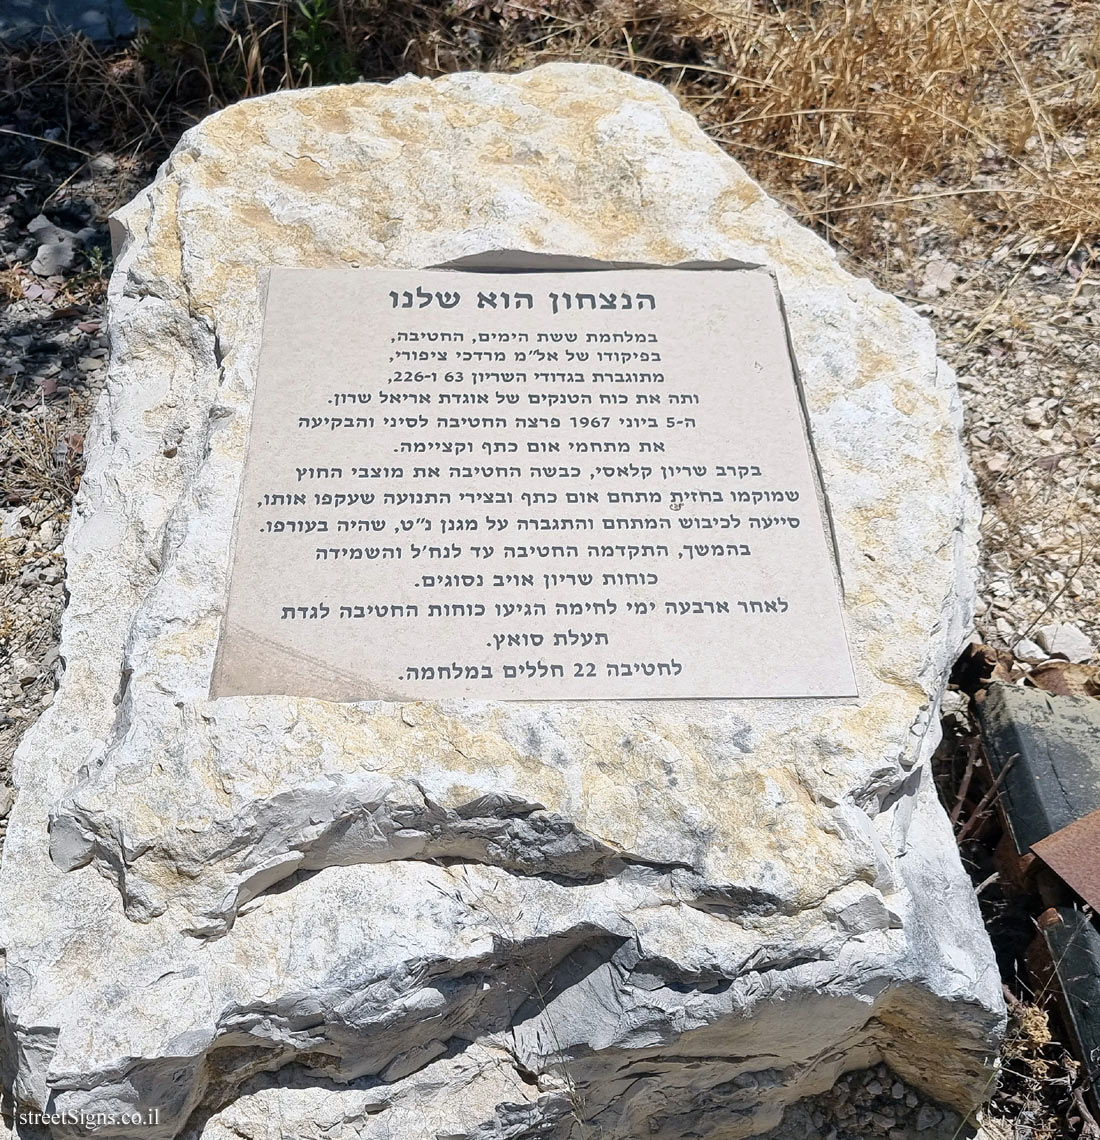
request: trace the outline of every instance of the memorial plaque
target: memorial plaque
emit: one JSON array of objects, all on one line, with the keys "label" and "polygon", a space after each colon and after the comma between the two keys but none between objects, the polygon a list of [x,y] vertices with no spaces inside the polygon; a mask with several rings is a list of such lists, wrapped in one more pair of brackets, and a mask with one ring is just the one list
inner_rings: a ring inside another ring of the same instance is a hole
[{"label": "memorial plaque", "polygon": [[479,698],[508,700],[855,696],[855,683],[844,631],[836,571],[776,284],[764,269],[641,269],[524,272],[273,269],[270,274],[249,444],[236,525],[230,587],[212,695],[280,693],[335,700]]}]

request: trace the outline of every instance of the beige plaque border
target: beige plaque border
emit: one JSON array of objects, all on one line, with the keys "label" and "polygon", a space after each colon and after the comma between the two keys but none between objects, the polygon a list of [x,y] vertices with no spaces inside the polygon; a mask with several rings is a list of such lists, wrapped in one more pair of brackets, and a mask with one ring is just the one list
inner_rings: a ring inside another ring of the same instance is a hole
[{"label": "beige plaque border", "polygon": [[[423,267],[423,271],[459,271],[469,273],[597,273],[605,271],[654,270],[765,271],[771,278],[783,331],[819,513],[829,554],[849,681],[836,694],[732,694],[703,696],[642,691],[635,694],[582,696],[566,695],[481,696],[401,693],[371,683],[357,673],[338,668],[320,658],[233,625],[230,605],[248,460],[252,444],[251,418],[233,525],[225,601],[209,694],[211,699],[231,696],[298,695],[341,703],[385,701],[474,699],[483,701],[516,702],[638,700],[846,700],[859,697],[852,660],[844,606],[845,592],[834,520],[812,431],[802,380],[792,342],[784,301],[774,274],[766,265],[731,259],[713,261],[697,260],[671,264],[611,261],[511,249],[498,249]],[[271,270],[262,271],[261,294],[266,311],[267,287]],[[371,273],[373,268],[392,271],[394,266],[346,270],[350,273]]]}]

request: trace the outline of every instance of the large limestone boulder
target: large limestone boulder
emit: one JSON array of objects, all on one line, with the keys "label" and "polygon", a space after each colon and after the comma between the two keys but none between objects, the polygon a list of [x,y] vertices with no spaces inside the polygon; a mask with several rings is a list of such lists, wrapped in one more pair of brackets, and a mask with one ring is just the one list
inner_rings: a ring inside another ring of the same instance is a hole
[{"label": "large limestone boulder", "polygon": [[[517,76],[475,75],[282,93],[226,109],[187,133],[152,185],[121,213],[124,242],[111,285],[109,380],[87,443],[88,468],[69,535],[63,679],[54,704],[22,743],[1,878],[6,1055],[21,1105],[57,1113],[115,1113],[98,1135],[300,1136],[434,1138],[755,1136],[779,1125],[785,1106],[827,1089],[840,1073],[883,1061],[933,1099],[964,1112],[985,1094],[1002,1018],[996,966],[927,769],[946,672],[970,625],[977,504],[958,438],[958,394],[926,324],[894,299],[842,271],[829,248],[768,198],[659,87],[600,67],[552,65]],[[730,258],[774,268],[783,292],[839,544],[859,700],[340,704],[280,697],[208,699],[258,350],[261,270],[272,265],[420,267],[499,247],[643,262]],[[125,1125],[120,1114],[154,1108],[158,1124]]]}]

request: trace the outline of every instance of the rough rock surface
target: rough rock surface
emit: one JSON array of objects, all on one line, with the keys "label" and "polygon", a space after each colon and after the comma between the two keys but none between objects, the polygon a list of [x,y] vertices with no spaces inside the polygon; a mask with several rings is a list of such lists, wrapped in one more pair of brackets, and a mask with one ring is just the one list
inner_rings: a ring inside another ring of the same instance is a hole
[{"label": "rough rock surface", "polygon": [[[66,668],[55,702],[23,740],[0,882],[6,1051],[21,1105],[65,1113],[160,1109],[159,1127],[105,1124],[97,1134],[376,1137],[751,1137],[779,1126],[785,1106],[828,1090],[840,1073],[883,1062],[927,1096],[963,1112],[983,1095],[1003,1016],[996,967],[927,770],[944,676],[970,624],[977,505],[958,439],[958,394],[926,324],[892,298],[840,270],[826,245],[794,223],[657,87],[604,68],[554,65],[516,76],[469,75],[279,94],[226,109],[187,134],[152,186],[122,213],[126,240],[111,286],[112,363],[87,448],[88,467],[66,545],[70,594],[61,649]],[[504,246],[650,263],[729,258],[774,266],[783,292],[837,531],[860,700],[336,705],[284,697],[208,699],[258,343],[258,271],[269,265],[416,267]]]}]

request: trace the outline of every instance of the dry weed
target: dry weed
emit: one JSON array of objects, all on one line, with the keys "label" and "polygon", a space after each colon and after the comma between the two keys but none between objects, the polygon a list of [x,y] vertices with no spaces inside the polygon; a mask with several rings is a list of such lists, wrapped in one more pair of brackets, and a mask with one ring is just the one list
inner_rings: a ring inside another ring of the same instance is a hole
[{"label": "dry weed", "polygon": [[[954,200],[958,226],[988,225],[1090,244],[1100,229],[1100,0],[836,0],[457,0],[449,5],[416,0],[325,0],[323,20],[309,31],[365,79],[383,79],[409,72],[432,76],[461,69],[516,70],[553,58],[603,62],[668,84],[697,114],[708,131],[772,191],[850,250],[870,241],[871,220],[938,197]],[[100,51],[81,39],[0,59],[0,84],[16,97],[21,90],[63,92],[66,110],[111,125],[117,144],[162,151],[189,122],[232,99],[315,82],[321,70],[294,54],[302,32],[301,8],[284,0],[239,0],[209,59],[183,53],[171,68],[141,59],[131,48]]]},{"label": "dry weed", "polygon": [[0,306],[10,304],[23,296],[22,275],[17,269],[0,269]]},{"label": "dry weed", "polygon": [[1100,118],[1100,3],[1090,0],[1069,5],[1058,0],[850,0],[834,3],[805,0],[611,0],[595,4],[564,0],[437,4],[359,0],[344,7],[344,34],[369,79],[411,72],[430,75],[466,68],[513,70],[554,58],[603,62],[667,84],[694,110],[708,131],[772,191],[850,250],[868,242],[872,219],[933,198],[947,198],[960,230],[982,223],[1071,242],[1090,242],[1100,231],[1100,147],[1095,129]]},{"label": "dry weed", "polygon": [[1081,1099],[1081,1065],[1067,1053],[1051,1029],[1049,1008],[1054,1004],[1053,996],[1046,988],[1022,1001],[1006,990],[1009,1012],[1009,1023],[1001,1055],[999,1086],[996,1095],[983,1112],[983,1128],[993,1137],[1002,1137],[1006,1140],[1093,1140],[1095,1135],[1093,1119]]},{"label": "dry weed", "polygon": [[83,440],[80,436],[65,435],[55,418],[24,415],[13,421],[0,436],[0,467],[5,472],[4,483],[5,505],[26,504],[40,499],[55,500],[67,508],[78,486]]},{"label": "dry weed", "polygon": [[805,0],[763,8],[753,0],[667,1],[645,10],[638,4],[625,5],[617,27],[605,5],[602,25],[566,21],[563,29],[623,67],[667,81],[693,107],[708,130],[770,188],[786,197],[809,222],[829,228],[834,238],[855,249],[867,242],[872,213],[940,196],[957,199],[962,221],[983,220],[1073,242],[1100,234],[1100,150],[1094,132],[1100,113],[1100,6],[999,3],[995,0],[891,0],[822,4]]}]

